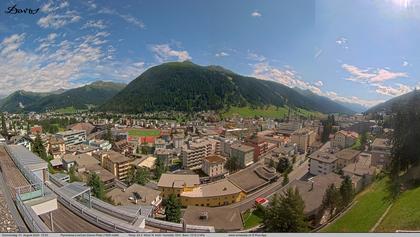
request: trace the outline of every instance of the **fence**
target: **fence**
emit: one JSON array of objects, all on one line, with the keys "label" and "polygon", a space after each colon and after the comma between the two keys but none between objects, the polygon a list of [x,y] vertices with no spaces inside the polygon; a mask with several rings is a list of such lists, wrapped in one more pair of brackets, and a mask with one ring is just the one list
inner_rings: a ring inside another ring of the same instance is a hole
[{"label": "fence", "polygon": [[29,208],[24,204],[19,195],[16,198],[16,205],[24,220],[31,232],[51,232],[51,231],[39,217],[31,208]]}]

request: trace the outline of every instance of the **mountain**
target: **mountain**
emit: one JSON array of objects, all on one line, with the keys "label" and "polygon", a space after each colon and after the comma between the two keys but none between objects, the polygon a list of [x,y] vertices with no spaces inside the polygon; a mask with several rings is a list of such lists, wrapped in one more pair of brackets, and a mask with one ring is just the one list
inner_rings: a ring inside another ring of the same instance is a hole
[{"label": "mountain", "polygon": [[0,110],[3,111],[15,112],[23,109],[30,104],[44,97],[50,95],[47,93],[42,93],[32,92],[21,90],[19,90],[14,92],[0,101]]},{"label": "mountain", "polygon": [[357,113],[361,113],[367,110],[369,108],[367,107],[366,107],[360,104],[354,103],[345,102],[333,100],[336,102],[339,104],[340,104],[351,110],[356,112]]},{"label": "mountain", "polygon": [[342,113],[352,114],[356,112],[348,107],[348,106],[343,105],[340,103],[332,100],[326,97],[321,96],[316,94],[309,90],[304,90],[297,88],[292,88],[294,89],[301,94],[313,101],[321,107],[319,108],[323,111],[327,111],[324,113],[334,113],[335,111],[339,111]]},{"label": "mountain", "polygon": [[66,90],[61,89],[57,91],[49,93],[39,93],[18,91],[13,93],[1,101],[0,108],[1,111],[15,112],[24,111],[34,111],[39,112],[51,110],[55,110],[60,108],[73,107],[76,109],[86,109],[92,106],[96,106],[111,98],[124,88],[126,84],[100,81],[96,81],[91,84],[77,88]]},{"label": "mountain", "polygon": [[414,90],[412,91],[394,98],[379,104],[367,110],[365,113],[369,113],[386,112],[391,112],[394,106],[399,106],[407,104],[408,101],[413,97],[417,95],[418,96],[420,95],[420,91],[418,90]]},{"label": "mountain", "polygon": [[101,106],[99,110],[131,113],[169,110],[189,112],[197,111],[226,109],[230,106],[262,106],[267,105],[282,106],[287,105],[325,113],[352,113],[352,111],[339,104],[324,97],[313,95],[306,95],[284,85],[271,81],[242,76],[219,66],[200,66],[188,61],[183,62],[174,62],[166,63],[150,68],[130,83],[114,97]]}]

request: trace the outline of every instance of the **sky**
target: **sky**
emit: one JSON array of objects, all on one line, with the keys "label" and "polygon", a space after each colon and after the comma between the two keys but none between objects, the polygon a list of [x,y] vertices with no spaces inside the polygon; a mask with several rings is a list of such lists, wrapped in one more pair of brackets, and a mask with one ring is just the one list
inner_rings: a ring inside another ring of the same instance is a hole
[{"label": "sky", "polygon": [[[420,40],[420,0],[247,0],[201,0],[132,0],[110,1],[101,0],[67,1],[2,0],[0,5],[0,98],[18,90],[44,92],[72,88],[100,80],[128,83],[150,67],[164,62],[189,60],[200,65],[220,65],[240,74],[278,82],[288,86],[311,90],[315,93],[338,101],[355,103],[368,107],[408,92],[420,85],[420,49],[417,45]],[[36,14],[22,13],[14,14],[16,9],[32,8]]]}]

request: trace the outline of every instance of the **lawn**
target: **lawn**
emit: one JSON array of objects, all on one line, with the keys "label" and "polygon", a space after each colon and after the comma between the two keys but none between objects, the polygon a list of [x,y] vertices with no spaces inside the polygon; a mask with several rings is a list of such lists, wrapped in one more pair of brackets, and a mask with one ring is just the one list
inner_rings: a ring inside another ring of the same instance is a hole
[{"label": "lawn", "polygon": [[329,225],[325,228],[320,231],[322,232],[368,232],[375,224],[386,210],[390,203],[390,202],[385,200],[387,195],[386,184],[386,179],[384,178],[373,184],[364,191],[356,196],[357,203],[346,213],[341,217],[333,223]]},{"label": "lawn", "polygon": [[252,212],[250,212],[249,210],[245,212],[243,216],[244,226],[245,229],[249,229],[258,225],[262,223],[262,214],[260,210],[255,210]]},{"label": "lawn", "polygon": [[160,131],[156,129],[131,129],[128,131],[128,135],[134,137],[139,137],[154,136],[158,136],[160,135]]},{"label": "lawn", "polygon": [[420,187],[405,191],[398,199],[391,208],[385,217],[375,231],[378,232],[394,232],[397,230],[420,230],[420,202],[419,204],[420,196]]},{"label": "lawn", "polygon": [[[273,118],[277,118],[281,119],[286,117],[288,113],[288,108],[286,107],[282,107],[268,106],[270,107],[260,108],[256,108],[254,109],[250,107],[231,107],[228,111],[223,114],[224,117],[232,117],[236,115],[239,115],[240,117],[247,118],[252,118],[256,116],[260,117]],[[323,115],[321,113],[309,111],[302,109],[297,109],[296,113],[305,117],[310,117],[308,116],[312,115],[316,117]]]},{"label": "lawn", "polygon": [[77,110],[72,106],[68,107],[62,108],[56,110],[56,112],[66,114],[72,114],[77,112]]}]

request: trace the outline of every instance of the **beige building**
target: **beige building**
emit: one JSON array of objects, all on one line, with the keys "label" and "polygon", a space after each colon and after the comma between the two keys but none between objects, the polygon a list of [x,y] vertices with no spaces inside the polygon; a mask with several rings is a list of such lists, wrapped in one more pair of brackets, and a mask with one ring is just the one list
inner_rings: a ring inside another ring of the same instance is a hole
[{"label": "beige building", "polygon": [[372,165],[378,167],[384,167],[388,165],[390,163],[391,159],[391,144],[389,140],[387,139],[376,138],[373,142],[371,146],[372,148],[371,152],[372,156]]},{"label": "beige building", "polygon": [[64,140],[62,138],[54,137],[56,136],[51,136],[48,140],[46,148],[47,153],[49,153],[54,159],[58,159],[62,157],[66,152],[66,148]]},{"label": "beige building", "polygon": [[231,149],[230,150],[232,159],[234,157],[238,159],[238,163],[241,168],[247,167],[253,163],[254,163],[254,149],[253,147],[242,144],[240,144],[236,143],[231,145]]},{"label": "beige building", "polygon": [[313,153],[308,157],[310,158],[309,169],[310,174],[315,175],[325,175],[331,173],[337,169],[337,158],[334,154],[327,152],[318,151]]},{"label": "beige building", "polygon": [[314,130],[308,127],[304,127],[296,131],[291,134],[291,143],[293,144],[297,144],[299,152],[300,151],[306,153],[308,150],[309,146],[310,146],[315,142],[317,134]]},{"label": "beige building", "polygon": [[346,166],[350,164],[355,163],[358,156],[361,152],[360,151],[348,148],[349,149],[344,149],[334,154],[337,158],[337,169],[342,169]]},{"label": "beige building", "polygon": [[213,144],[208,141],[202,140],[198,140],[194,142],[190,142],[188,145],[184,145],[182,148],[181,157],[182,155],[183,167],[186,169],[200,169],[202,165],[202,160],[206,157],[214,153]]},{"label": "beige building", "polygon": [[332,143],[333,147],[336,147],[342,149],[350,147],[355,143],[358,138],[358,133],[350,131],[339,130],[335,135]]},{"label": "beige building", "polygon": [[160,178],[158,183],[158,187],[162,194],[162,198],[167,198],[172,194],[177,195],[175,196],[180,197],[181,193],[185,191],[190,191],[194,189],[192,188],[198,187],[200,183],[199,176],[197,175],[172,174],[171,174],[162,174]]},{"label": "beige building", "polygon": [[210,177],[215,177],[223,175],[225,173],[224,166],[226,162],[226,159],[223,157],[219,155],[212,155],[203,159],[202,170],[202,171]]},{"label": "beige building", "polygon": [[101,166],[112,173],[114,175],[120,180],[122,181],[126,179],[127,177],[130,166],[131,159],[128,158],[121,154],[114,151],[108,151],[101,155]]}]

